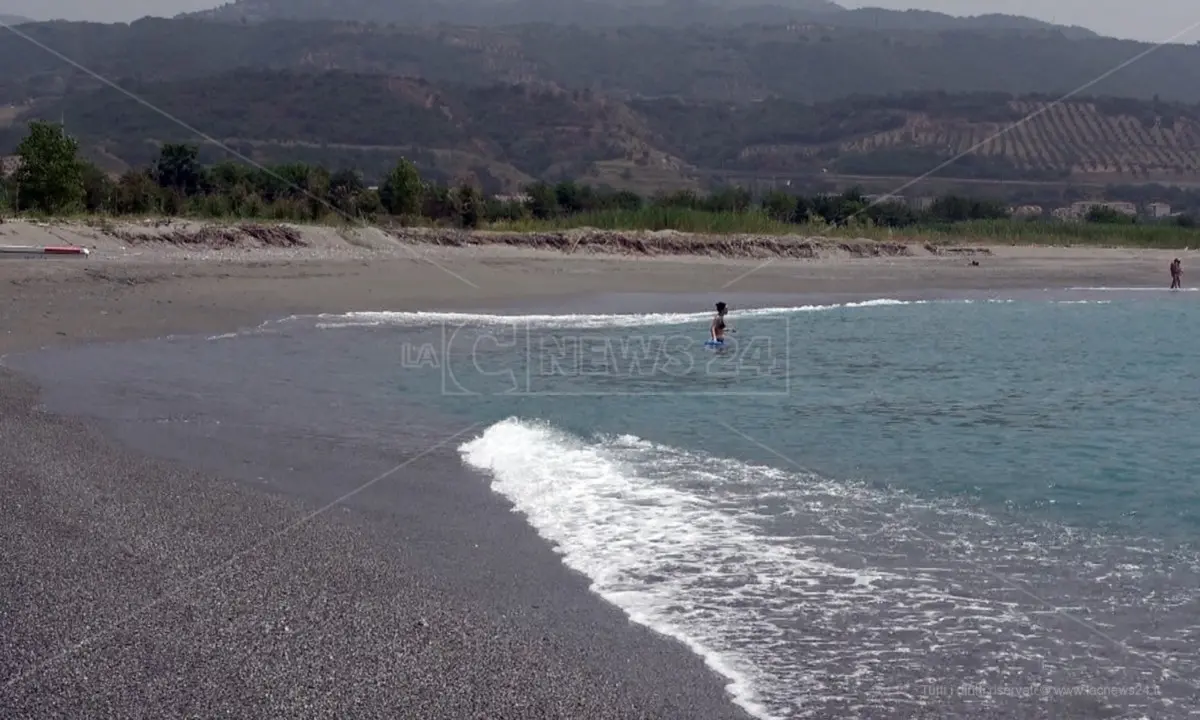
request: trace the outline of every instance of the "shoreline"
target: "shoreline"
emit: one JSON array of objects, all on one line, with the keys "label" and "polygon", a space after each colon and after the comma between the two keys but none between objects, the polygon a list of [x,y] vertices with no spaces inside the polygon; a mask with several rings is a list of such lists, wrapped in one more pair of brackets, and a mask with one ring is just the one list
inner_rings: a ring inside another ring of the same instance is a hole
[{"label": "shoreline", "polygon": [[[80,715],[180,712],[180,694],[191,713],[257,712],[294,717],[462,717],[485,711],[492,717],[685,717],[748,720],[726,689],[729,682],[683,644],[630,621],[621,610],[589,591],[587,579],[563,565],[557,553],[476,474],[463,466],[455,448],[468,436],[407,457],[381,452],[353,458],[334,445],[315,453],[277,455],[270,468],[306,461],[307,480],[289,489],[259,487],[229,460],[227,473],[121,437],[116,424],[53,407],[45,381],[0,365],[0,461],[7,504],[0,511],[0,540],[8,551],[0,576],[6,589],[0,608],[7,635],[0,661],[0,704],[13,717],[36,717],[46,704]],[[80,343],[133,341],[212,328],[236,330],[294,307],[294,297],[256,306],[241,294],[214,318],[207,298],[194,294],[194,277],[164,279],[161,266],[130,266],[120,279],[92,275],[68,263],[0,263],[0,283],[15,290],[5,320],[38,303],[65,304],[59,281],[71,279],[87,288],[94,313],[47,312],[0,336],[0,357]],[[362,481],[395,466],[404,462],[403,487],[369,491],[371,500],[343,502],[275,544],[270,541],[337,497],[319,478],[346,475]],[[201,277],[217,286],[239,282],[225,267]],[[174,316],[145,323],[165,302]],[[267,624],[270,648],[249,630]],[[225,670],[226,662],[257,665],[251,672]],[[329,584],[343,588],[344,601],[326,596]],[[49,273],[28,284],[21,270]],[[304,283],[286,272],[272,280]],[[155,287],[153,304],[137,291]]]},{"label": "shoreline", "polygon": [[[400,703],[415,697],[426,703],[420,717],[457,717],[475,700],[500,717],[527,695],[526,716],[745,718],[725,693],[725,681],[682,644],[640,627],[588,590],[585,578],[566,569],[552,549],[446,447],[417,463],[402,488],[372,493],[372,504],[320,517],[274,551],[223,564],[308,512],[327,495],[302,498],[136,452],[93,421],[39,411],[39,390],[0,366],[0,469],[7,501],[0,512],[0,539],[11,552],[0,564],[6,641],[0,684],[91,635],[85,630],[122,622],[157,597],[167,600],[49,671],[0,690],[0,703],[19,717],[32,717],[48,698],[83,715],[114,715],[148,707],[175,713],[173,702],[189,686],[193,712],[236,710],[315,717],[355,706],[368,716],[395,717]],[[994,256],[973,267],[961,258],[831,258],[778,261],[616,257],[496,248],[439,248],[430,260],[374,254],[367,256],[300,257],[270,250],[199,253],[151,247],[141,255],[107,259],[0,260],[0,356],[46,347],[235,331],[288,315],[363,310],[463,309],[562,306],[600,293],[693,295],[701,312],[713,294],[843,295],[877,299],[890,293],[997,292],[1090,286],[1155,286],[1166,269],[1159,253],[1144,251],[1027,251]],[[358,478],[403,459],[383,454],[358,461],[330,453]],[[170,593],[199,576],[196,592]],[[467,692],[471,682],[487,687],[481,696]],[[505,667],[498,679],[484,671]]]},{"label": "shoreline", "polygon": [[[316,439],[293,447],[265,445],[249,467],[259,472],[304,464],[267,487],[233,471],[217,472],[198,457],[221,455],[228,446],[138,447],[109,422],[37,410],[39,390],[0,369],[0,458],[6,502],[0,513],[3,639],[0,657],[0,705],[8,718],[41,717],[47,705],[76,716],[225,715],[452,718],[484,712],[491,717],[685,717],[748,720],[726,692],[727,682],[682,644],[629,621],[622,611],[589,591],[587,579],[564,566],[556,553],[479,476],[463,467],[455,449],[466,435],[419,453],[348,450]],[[349,486],[385,473],[400,464],[399,473],[352,498],[335,497]]]},{"label": "shoreline", "polygon": [[0,314],[0,354],[65,342],[143,338],[182,332],[226,333],[290,314],[382,310],[458,310],[538,302],[602,293],[659,293],[697,296],[697,310],[707,311],[714,297],[749,293],[800,296],[838,295],[868,299],[899,293],[976,293],[1095,287],[1168,287],[1167,267],[1175,256],[1184,259],[1185,287],[1190,287],[1188,270],[1200,251],[1019,247],[995,247],[990,256],[851,257],[844,254],[808,259],[639,256],[523,249],[508,246],[352,248],[332,239],[330,244],[302,249],[246,248],[196,250],[159,242],[116,250],[102,250],[88,258],[0,258],[0,287],[5,288]]}]

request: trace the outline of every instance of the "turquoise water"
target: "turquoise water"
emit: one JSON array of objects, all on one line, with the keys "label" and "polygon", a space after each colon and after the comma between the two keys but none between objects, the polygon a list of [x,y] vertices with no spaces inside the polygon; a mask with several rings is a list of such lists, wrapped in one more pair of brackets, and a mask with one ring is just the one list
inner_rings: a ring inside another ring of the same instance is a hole
[{"label": "turquoise water", "polygon": [[1200,556],[1196,548],[1200,503],[1194,469],[1200,460],[1200,298],[1196,294],[1091,290],[963,300],[781,306],[733,313],[734,343],[724,350],[705,349],[705,313],[509,315],[382,313],[288,319],[240,335],[89,348],[30,361],[27,369],[80,378],[69,390],[75,401],[129,418],[184,423],[196,433],[213,424],[257,426],[378,445],[466,430],[458,454],[605,596],[637,621],[685,642],[727,678],[735,701],[760,717],[1187,717],[1197,706]]},{"label": "turquoise water", "polygon": [[1193,428],[1200,427],[1200,337],[1196,302],[1169,297],[1123,302],[999,302],[892,305],[753,317],[740,321],[736,345],[720,353],[699,346],[705,329],[695,323],[637,328],[545,328],[523,321],[476,329],[452,319],[453,336],[429,340],[438,351],[449,349],[447,367],[401,374],[396,387],[467,420],[499,421],[510,416],[543,420],[577,435],[630,433],[656,442],[904,489],[920,495],[968,497],[995,512],[1017,512],[1087,526],[1114,526],[1189,539],[1200,529],[1200,488],[1192,471],[1200,455]]}]

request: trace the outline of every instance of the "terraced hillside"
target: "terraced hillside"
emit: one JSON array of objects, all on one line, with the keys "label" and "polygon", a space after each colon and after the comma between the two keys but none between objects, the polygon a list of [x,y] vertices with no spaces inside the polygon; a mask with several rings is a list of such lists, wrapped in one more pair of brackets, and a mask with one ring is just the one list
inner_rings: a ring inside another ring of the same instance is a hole
[{"label": "terraced hillside", "polygon": [[900,127],[842,143],[839,150],[847,153],[882,154],[895,150],[927,149],[952,155],[966,153],[1010,163],[1018,173],[1039,176],[1048,174],[1093,180],[1113,176],[1170,180],[1194,180],[1200,176],[1200,116],[1175,108],[1118,101],[1087,101],[1056,103],[1044,100],[1014,100],[1007,102],[1008,116],[985,122],[964,116],[938,117],[923,113],[909,113]]}]

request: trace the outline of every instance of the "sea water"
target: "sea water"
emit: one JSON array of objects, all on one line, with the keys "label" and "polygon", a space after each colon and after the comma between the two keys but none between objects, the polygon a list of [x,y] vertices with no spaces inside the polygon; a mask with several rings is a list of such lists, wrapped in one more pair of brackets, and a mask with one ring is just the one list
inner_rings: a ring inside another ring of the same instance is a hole
[{"label": "sea water", "polygon": [[1189,717],[1199,709],[1200,488],[1195,468],[1200,459],[1200,297],[1190,293],[1078,289],[1007,296],[786,304],[733,311],[728,348],[706,349],[707,313],[361,313],[293,318],[226,336],[87,348],[29,363],[38,372],[89,378],[70,392],[108,412],[178,423],[256,425],[365,445],[458,433],[457,454],[608,600],[638,622],[683,642],[728,679],[732,699],[757,717]]}]

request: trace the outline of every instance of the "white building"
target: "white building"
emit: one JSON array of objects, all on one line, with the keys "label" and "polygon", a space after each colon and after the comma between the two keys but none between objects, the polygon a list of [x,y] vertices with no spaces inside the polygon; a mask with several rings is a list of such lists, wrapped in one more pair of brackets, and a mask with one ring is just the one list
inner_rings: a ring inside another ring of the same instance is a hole
[{"label": "white building", "polygon": [[1170,217],[1171,215],[1171,205],[1166,203],[1158,202],[1147,204],[1146,209],[1146,214],[1150,217],[1156,219]]},{"label": "white building", "polygon": [[5,178],[16,172],[22,162],[20,156],[13,155],[0,157],[0,179]]}]

